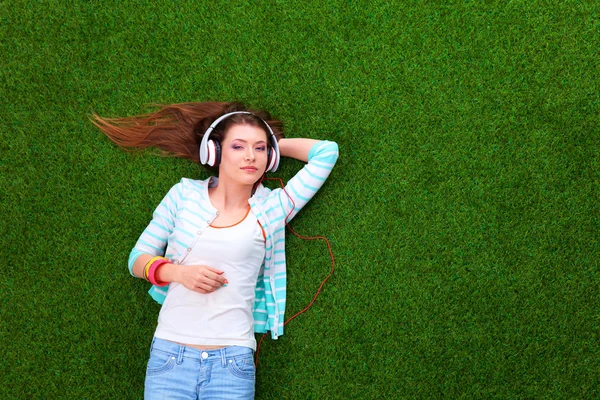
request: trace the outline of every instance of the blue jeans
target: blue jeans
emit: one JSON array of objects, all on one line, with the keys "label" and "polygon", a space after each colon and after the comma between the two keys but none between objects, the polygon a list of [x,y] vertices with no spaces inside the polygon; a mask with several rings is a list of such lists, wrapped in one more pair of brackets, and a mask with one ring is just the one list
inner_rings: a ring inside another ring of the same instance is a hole
[{"label": "blue jeans", "polygon": [[233,346],[215,350],[200,350],[157,338],[153,338],[146,374],[145,389],[145,399],[254,399],[255,389],[255,369],[252,349],[245,347]]}]

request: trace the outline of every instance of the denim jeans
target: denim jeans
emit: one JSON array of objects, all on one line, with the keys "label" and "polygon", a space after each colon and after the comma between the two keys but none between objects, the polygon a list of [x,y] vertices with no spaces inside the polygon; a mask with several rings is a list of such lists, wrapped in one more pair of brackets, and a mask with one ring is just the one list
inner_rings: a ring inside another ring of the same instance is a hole
[{"label": "denim jeans", "polygon": [[157,338],[153,338],[146,374],[145,389],[145,399],[253,399],[255,392],[255,369],[252,349],[245,347],[233,346],[215,350],[200,350]]}]

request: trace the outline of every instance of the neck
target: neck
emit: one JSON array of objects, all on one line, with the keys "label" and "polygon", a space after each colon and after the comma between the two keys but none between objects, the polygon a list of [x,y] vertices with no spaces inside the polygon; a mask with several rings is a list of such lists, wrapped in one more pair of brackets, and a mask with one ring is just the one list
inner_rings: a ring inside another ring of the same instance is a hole
[{"label": "neck", "polygon": [[219,178],[219,182],[217,186],[209,190],[210,200],[216,208],[222,211],[233,210],[248,207],[248,200],[252,194],[253,185],[241,185],[226,181]]}]

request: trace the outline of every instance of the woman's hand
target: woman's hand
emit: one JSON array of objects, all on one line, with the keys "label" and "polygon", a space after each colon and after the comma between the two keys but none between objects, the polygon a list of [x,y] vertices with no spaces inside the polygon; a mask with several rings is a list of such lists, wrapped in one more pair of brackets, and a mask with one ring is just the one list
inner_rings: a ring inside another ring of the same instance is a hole
[{"label": "woman's hand", "polygon": [[165,282],[178,282],[188,289],[194,291],[204,294],[207,294],[215,291],[228,283],[227,279],[223,275],[223,271],[204,265],[198,265],[186,266],[171,264],[166,264],[158,269],[157,274],[157,278],[162,281],[164,276]]},{"label": "woman's hand", "polygon": [[[205,294],[213,292],[229,282],[223,275],[223,271],[204,265],[183,265],[168,263],[162,265],[156,270],[155,275],[158,282],[167,282],[165,283],[175,282],[180,283],[190,290]],[[133,267],[133,271],[136,277],[144,278],[144,269],[146,264],[153,256],[149,254],[143,254],[138,257]]]},{"label": "woman's hand", "polygon": [[278,145],[280,152],[281,156],[293,158],[304,162],[308,162],[308,156],[311,149],[315,144],[319,142],[318,140],[303,138],[283,138],[278,141]]},{"label": "woman's hand", "polygon": [[190,290],[205,294],[213,292],[218,289],[227,284],[228,282],[223,275],[223,271],[204,265],[196,265],[192,266],[181,266],[179,273],[179,280],[177,281]]}]

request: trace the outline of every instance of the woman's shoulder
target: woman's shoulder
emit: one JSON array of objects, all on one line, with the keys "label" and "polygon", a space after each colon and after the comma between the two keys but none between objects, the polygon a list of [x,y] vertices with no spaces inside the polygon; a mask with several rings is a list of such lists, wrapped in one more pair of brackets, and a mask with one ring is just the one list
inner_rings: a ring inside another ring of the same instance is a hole
[{"label": "woman's shoulder", "polygon": [[198,180],[187,178],[182,178],[178,183],[173,186],[175,187],[179,186],[181,189],[195,191],[201,191],[205,190],[211,178],[208,178],[204,180]]},{"label": "woman's shoulder", "polygon": [[203,180],[198,180],[187,178],[182,178],[180,181],[172,186],[169,192],[168,197],[172,197],[176,199],[184,200],[191,198],[195,199],[200,198],[204,198],[207,191],[207,187],[210,182],[210,178]]},{"label": "woman's shoulder", "polygon": [[261,183],[262,184],[259,184],[254,193],[253,197],[258,200],[263,200],[267,198],[268,196],[273,194],[272,190]]}]

